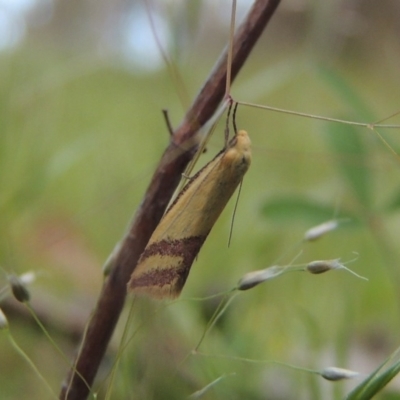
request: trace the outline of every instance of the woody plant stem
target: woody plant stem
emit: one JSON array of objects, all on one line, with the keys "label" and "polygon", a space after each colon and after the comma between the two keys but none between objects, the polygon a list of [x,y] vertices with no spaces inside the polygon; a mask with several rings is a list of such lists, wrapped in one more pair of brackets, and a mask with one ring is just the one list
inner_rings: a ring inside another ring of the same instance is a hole
[{"label": "woody plant stem", "polygon": [[[98,369],[122,310],[125,301],[127,283],[152,233],[162,217],[187,165],[197,149],[196,132],[211,118],[224,97],[227,71],[227,52],[225,50],[185,116],[182,123],[175,131],[163,155],[148,187],[143,200],[139,207],[115,257],[111,271],[103,286],[94,311],[89,323],[79,354],[62,387],[60,395],[60,400],[81,400],[87,398],[89,390],[86,384],[92,385]],[[256,0],[234,37],[231,68],[232,80],[235,78],[276,9],[281,0]]]}]

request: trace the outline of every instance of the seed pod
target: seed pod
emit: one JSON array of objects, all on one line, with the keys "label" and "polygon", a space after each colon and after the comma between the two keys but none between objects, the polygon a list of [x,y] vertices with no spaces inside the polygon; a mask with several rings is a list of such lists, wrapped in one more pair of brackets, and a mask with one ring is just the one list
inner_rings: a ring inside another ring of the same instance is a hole
[{"label": "seed pod", "polygon": [[283,273],[284,267],[278,266],[273,266],[265,269],[253,271],[246,274],[239,280],[237,288],[239,290],[247,290],[252,288],[265,281],[273,278]]},{"label": "seed pod", "polygon": [[307,241],[314,241],[318,239],[324,235],[337,228],[339,224],[337,220],[330,220],[315,226],[306,231],[304,235],[304,240]]},{"label": "seed pod", "polygon": [[332,260],[321,260],[313,261],[308,264],[306,268],[307,271],[313,274],[320,274],[331,270],[343,268],[343,266],[340,262],[339,263],[340,259],[336,259]]},{"label": "seed pod", "polygon": [[321,371],[320,375],[324,378],[331,381],[337,381],[345,379],[351,379],[359,375],[359,373],[358,372],[340,368],[334,367],[327,367]]},{"label": "seed pod", "polygon": [[30,298],[30,296],[29,292],[22,281],[15,275],[14,276],[13,274],[8,276],[8,278],[11,288],[13,294],[16,299],[21,302],[28,302]]},{"label": "seed pod", "polygon": [[8,321],[6,317],[1,308],[0,309],[0,330],[8,328]]},{"label": "seed pod", "polygon": [[20,275],[19,278],[20,282],[25,285],[28,285],[32,283],[36,280],[36,273],[32,271],[30,271]]}]

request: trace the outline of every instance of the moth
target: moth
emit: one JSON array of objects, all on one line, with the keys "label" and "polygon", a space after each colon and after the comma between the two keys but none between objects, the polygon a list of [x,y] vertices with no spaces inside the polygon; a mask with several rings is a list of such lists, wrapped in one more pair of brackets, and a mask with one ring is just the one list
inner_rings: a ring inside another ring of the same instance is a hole
[{"label": "moth", "polygon": [[247,131],[241,130],[228,142],[225,148],[191,178],[168,209],[153,233],[144,251],[141,256],[128,284],[128,291],[138,294],[144,294],[150,297],[161,299],[172,299],[178,297],[188,277],[192,264],[216,221],[250,166],[251,160],[251,144]]}]

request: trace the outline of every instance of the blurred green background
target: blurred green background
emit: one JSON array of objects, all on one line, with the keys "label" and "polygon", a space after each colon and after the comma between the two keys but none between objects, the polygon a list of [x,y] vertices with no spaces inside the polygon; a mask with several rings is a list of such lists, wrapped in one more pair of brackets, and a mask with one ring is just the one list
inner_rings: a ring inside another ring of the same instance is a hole
[{"label": "blurred green background", "polygon": [[[168,306],[142,301],[133,303],[134,320],[128,323],[133,337],[122,356],[111,399],[149,399],[182,398],[225,375],[206,395],[205,399],[341,399],[358,381],[330,384],[313,375],[269,363],[255,364],[215,357],[219,355],[281,362],[316,370],[333,365],[368,374],[399,346],[400,313],[399,220],[400,193],[399,174],[399,129],[376,129],[390,145],[389,150],[372,130],[242,106],[238,109],[237,124],[249,132],[253,146],[253,164],[246,175],[235,219],[231,247],[227,247],[234,200],[230,202],[211,233],[191,271],[181,299],[207,296],[231,289],[244,273],[276,264],[287,265],[302,250],[295,264],[320,259],[358,259],[348,266],[369,279],[368,283],[340,270],[317,276],[298,272],[281,276],[237,297],[205,339],[199,350],[211,356],[188,356],[198,342],[218,304],[218,299],[204,301],[186,300]],[[7,274],[34,271],[37,276],[30,288],[33,307],[65,354],[71,358],[102,283],[102,264],[124,232],[143,195],[153,170],[169,139],[161,109],[168,109],[173,125],[177,126],[228,40],[230,1],[122,1],[20,0],[11,9],[10,2],[0,1],[1,30],[0,51],[0,211],[2,287],[7,288]],[[233,86],[232,95],[238,100],[370,124],[400,111],[400,2],[284,0]],[[0,304],[8,318],[12,335],[57,392],[68,368],[23,308],[8,295]],[[5,333],[0,337],[0,399],[52,398],[27,363],[15,352]],[[338,230],[314,243],[300,243],[306,229],[332,218],[348,218]],[[103,394],[127,316],[123,317],[97,380]],[[164,51],[180,72],[181,80],[173,78],[155,45],[149,15]],[[199,163],[206,162],[223,147],[222,123]],[[380,399],[400,398],[400,381],[393,381]],[[252,3],[238,0],[238,22]],[[393,117],[384,123],[400,124],[400,117]]]}]

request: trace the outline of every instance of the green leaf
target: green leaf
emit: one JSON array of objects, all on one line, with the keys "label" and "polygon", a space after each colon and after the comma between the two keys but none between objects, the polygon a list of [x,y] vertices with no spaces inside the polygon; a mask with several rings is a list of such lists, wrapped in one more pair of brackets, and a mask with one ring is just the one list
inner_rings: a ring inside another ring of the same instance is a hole
[{"label": "green leaf", "polygon": [[[290,196],[291,197],[281,197],[266,201],[262,208],[262,214],[266,217],[280,223],[285,222],[293,223],[293,220],[299,220],[301,219],[311,225],[314,225],[335,218],[335,210],[332,206],[328,206],[306,198],[298,198]],[[349,214],[341,212],[340,214],[340,218],[348,218],[352,220],[357,218]]]},{"label": "green leaf", "polygon": [[355,127],[348,125],[331,124],[327,126],[328,138],[330,146],[336,156],[339,170],[361,204],[369,209],[371,201],[371,179],[368,167],[368,153],[361,136]]}]

